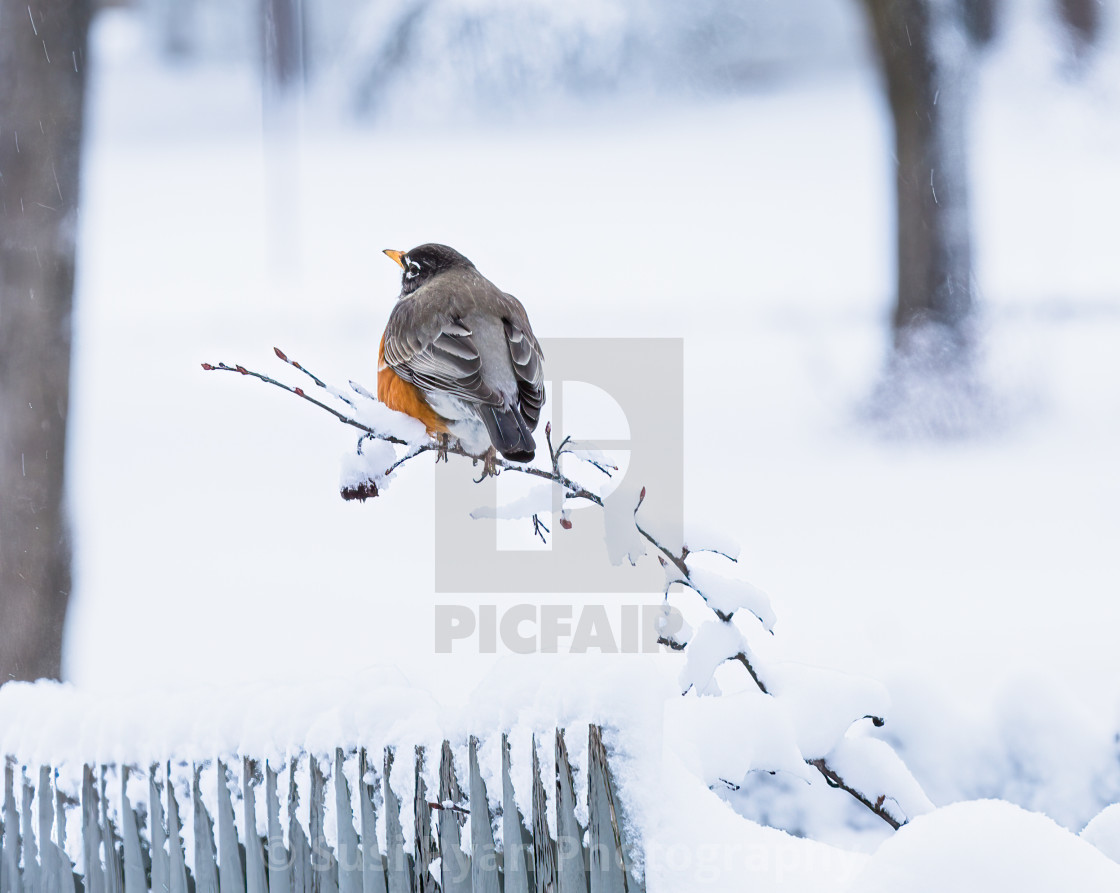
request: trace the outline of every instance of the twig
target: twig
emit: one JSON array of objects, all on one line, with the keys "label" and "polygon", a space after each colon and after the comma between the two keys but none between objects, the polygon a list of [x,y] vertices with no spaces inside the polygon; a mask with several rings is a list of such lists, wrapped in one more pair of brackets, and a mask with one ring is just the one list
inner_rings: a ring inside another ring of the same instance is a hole
[{"label": "twig", "polygon": [[407,441],[393,436],[378,432],[353,418],[310,396],[301,388],[286,384],[261,373],[247,369],[240,365],[230,366],[222,362],[216,364],[206,363],[201,364],[204,371],[223,371],[236,372],[244,376],[252,377],[279,388],[300,398],[328,412],[341,422],[364,432],[375,438],[384,440],[399,445],[407,445]]},{"label": "twig", "polygon": [[830,786],[843,790],[852,796],[896,830],[900,829],[901,823],[884,808],[886,799],[885,795],[880,795],[875,801],[871,801],[867,796],[844,782],[843,778],[833,769],[826,762],[823,758],[806,761],[819,770]]},{"label": "twig", "polygon": [[731,659],[741,662],[759,689],[764,694],[770,694],[769,689],[761,679],[747,656],[744,652],[739,652]]},{"label": "twig", "polygon": [[438,803],[440,802],[429,801],[427,805],[430,809],[439,810],[444,810],[458,813],[464,815],[470,815],[470,809],[458,805]]},{"label": "twig", "polygon": [[534,535],[538,535],[543,543],[547,544],[546,534],[551,532],[540,519],[537,513],[532,514],[533,530]]},{"label": "twig", "polygon": [[331,387],[316,375],[296,361],[288,358],[286,354],[278,348],[274,346],[273,351],[279,359],[308,376],[317,386],[325,390],[337,399],[349,406],[356,409],[356,405],[338,389]]}]

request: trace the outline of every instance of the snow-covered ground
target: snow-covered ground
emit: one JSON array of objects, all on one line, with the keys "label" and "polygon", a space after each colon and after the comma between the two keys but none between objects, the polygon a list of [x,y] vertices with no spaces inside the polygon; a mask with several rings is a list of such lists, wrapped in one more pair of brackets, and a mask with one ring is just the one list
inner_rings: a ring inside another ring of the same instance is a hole
[{"label": "snow-covered ground", "polygon": [[[202,373],[200,362],[226,360],[281,374],[274,344],[330,380],[374,382],[377,339],[398,289],[397,270],[380,252],[435,240],[455,245],[504,288],[523,299],[540,336],[681,336],[685,339],[686,515],[742,544],[744,573],[774,597],[776,657],[878,678],[893,695],[885,732],[938,806],[958,799],[1000,796],[1044,812],[1075,832],[1120,793],[1115,734],[1120,728],[1120,466],[1120,123],[1115,45],[1086,84],[1066,85],[1023,27],[993,52],[979,80],[974,120],[977,283],[985,311],[987,377],[1004,407],[985,437],[944,444],[883,442],[858,424],[859,410],[881,368],[892,279],[890,130],[873,72],[861,71],[745,96],[542,115],[529,126],[358,128],[306,107],[297,140],[283,149],[262,143],[259,95],[248,67],[160,67],[140,31],[122,14],[100,15],[95,30],[81,232],[70,472],[78,567],[65,656],[68,678],[86,689],[190,689],[201,684],[285,682],[393,667],[437,700],[456,705],[507,655],[433,654],[434,605],[488,600],[433,593],[433,477],[427,462],[412,462],[384,497],[359,506],[338,500],[339,459],[355,437],[311,408],[237,376]],[[960,828],[1008,828],[1020,819],[974,811],[959,822],[918,821],[890,843],[893,860],[923,838],[935,853],[966,846]],[[679,793],[730,839],[742,827],[713,794]],[[822,889],[817,866],[796,887],[779,862],[768,868],[770,889]],[[836,833],[779,804],[772,816],[795,830]],[[856,889],[895,889],[885,868]],[[858,865],[840,856],[831,877],[850,878]]]}]

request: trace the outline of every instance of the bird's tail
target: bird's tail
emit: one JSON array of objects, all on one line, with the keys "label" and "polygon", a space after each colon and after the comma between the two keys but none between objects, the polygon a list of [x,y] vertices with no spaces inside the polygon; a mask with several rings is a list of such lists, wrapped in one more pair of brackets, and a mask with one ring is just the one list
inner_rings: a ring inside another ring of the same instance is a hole
[{"label": "bird's tail", "polygon": [[493,446],[507,459],[520,462],[530,462],[535,456],[535,441],[519,409],[515,406],[500,406],[480,405],[477,410],[486,428]]}]

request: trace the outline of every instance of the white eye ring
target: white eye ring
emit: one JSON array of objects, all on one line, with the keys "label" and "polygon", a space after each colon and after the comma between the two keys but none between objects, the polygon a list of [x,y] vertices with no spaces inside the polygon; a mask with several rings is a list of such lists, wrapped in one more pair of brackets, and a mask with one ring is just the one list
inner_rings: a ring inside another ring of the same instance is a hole
[{"label": "white eye ring", "polygon": [[420,272],[420,267],[415,261],[407,260],[407,268],[404,276],[408,279],[415,278]]}]

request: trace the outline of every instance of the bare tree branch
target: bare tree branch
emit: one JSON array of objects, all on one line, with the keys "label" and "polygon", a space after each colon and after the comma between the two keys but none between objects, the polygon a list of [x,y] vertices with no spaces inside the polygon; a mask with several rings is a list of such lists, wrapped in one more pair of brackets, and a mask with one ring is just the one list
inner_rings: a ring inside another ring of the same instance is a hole
[{"label": "bare tree branch", "polygon": [[[318,407],[328,412],[341,422],[362,431],[371,436],[399,445],[407,445],[407,441],[387,434],[380,434],[364,424],[326,404],[308,395],[302,388],[289,385],[258,372],[247,369],[240,365],[231,366],[221,362],[216,364],[206,363],[201,364],[204,371],[228,371],[255,378],[297,396]],[[296,366],[302,371],[307,372],[302,367]]]},{"label": "bare tree branch", "polygon": [[823,758],[806,761],[819,770],[830,786],[843,790],[852,796],[897,831],[905,822],[901,822],[889,813],[885,808],[885,803],[888,798],[882,794],[873,802],[861,792],[845,783],[843,779],[835,770],[831,768]]},{"label": "bare tree branch", "polygon": [[771,694],[768,688],[759,676],[748,657],[744,652],[741,651],[732,658],[743,664],[745,668],[759,689],[764,694]]}]

